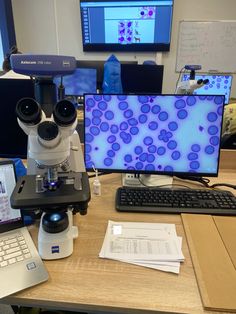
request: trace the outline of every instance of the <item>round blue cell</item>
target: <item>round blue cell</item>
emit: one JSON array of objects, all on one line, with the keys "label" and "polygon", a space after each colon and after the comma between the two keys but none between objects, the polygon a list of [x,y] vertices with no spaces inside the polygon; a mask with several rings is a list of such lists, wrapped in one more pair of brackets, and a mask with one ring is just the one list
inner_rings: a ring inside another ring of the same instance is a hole
[{"label": "round blue cell", "polygon": [[102,122],[100,126],[100,130],[104,132],[108,131],[109,129],[109,124],[106,122]]},{"label": "round blue cell", "polygon": [[145,170],[150,171],[154,171],[155,170],[155,166],[152,164],[148,164],[145,166]]},{"label": "round blue cell", "polygon": [[108,150],[107,153],[108,156],[112,158],[113,157],[115,156],[115,152],[112,150]]},{"label": "round blue cell", "polygon": [[127,109],[124,113],[124,117],[128,119],[129,117],[130,119],[133,115],[133,111],[131,109]]},{"label": "round blue cell", "polygon": [[205,100],[207,97],[208,96],[199,95],[199,99],[201,100]]},{"label": "round blue cell", "polygon": [[177,146],[177,142],[173,140],[172,140],[168,142],[167,147],[171,150],[175,149]]},{"label": "round blue cell", "polygon": [[210,144],[216,146],[219,144],[220,140],[218,136],[212,136],[210,139]]},{"label": "round blue cell", "polygon": [[166,121],[168,118],[168,113],[164,111],[163,111],[159,113],[158,117],[160,121]]},{"label": "round blue cell", "polygon": [[181,109],[185,107],[186,105],[185,101],[182,99],[180,99],[175,102],[175,106],[177,109]]},{"label": "round blue cell", "polygon": [[102,115],[102,112],[100,110],[96,109],[95,108],[92,112],[93,117],[98,117],[99,119]]},{"label": "round blue cell", "polygon": [[89,98],[87,99],[86,100],[86,106],[90,107],[91,108],[95,106],[95,102],[94,99],[90,98]]},{"label": "round blue cell", "polygon": [[84,123],[85,127],[89,127],[91,124],[91,120],[89,118],[85,118]]},{"label": "round blue cell", "polygon": [[155,158],[153,154],[148,154],[147,158],[147,162],[151,163],[154,162]]},{"label": "round blue cell", "polygon": [[147,144],[147,146],[152,144],[153,142],[153,138],[149,136],[145,137],[143,141],[146,146]]},{"label": "round blue cell", "polygon": [[190,168],[193,170],[195,170],[199,168],[200,167],[200,163],[199,162],[195,160],[196,161],[191,161],[190,164]]},{"label": "round blue cell", "polygon": [[99,128],[95,126],[91,126],[90,129],[90,133],[94,135],[95,136],[96,136],[100,133],[100,129]]},{"label": "round blue cell", "polygon": [[102,100],[102,96],[100,95],[94,95],[94,99],[97,101],[101,101]]},{"label": "round blue cell", "polygon": [[208,154],[213,154],[215,149],[214,148],[213,146],[209,145],[207,147],[206,145],[205,152]]},{"label": "round blue cell", "polygon": [[214,125],[212,125],[208,128],[208,132],[210,135],[214,135],[218,133],[218,127]]},{"label": "round blue cell", "polygon": [[182,109],[178,111],[177,115],[179,119],[185,119],[186,118],[188,114],[186,110]]},{"label": "round blue cell", "polygon": [[86,162],[87,162],[91,160],[91,156],[89,154],[85,154],[85,158]]},{"label": "round blue cell", "polygon": [[109,110],[105,112],[105,118],[108,120],[112,120],[114,117],[114,113],[111,111]]},{"label": "round blue cell", "polygon": [[113,161],[112,159],[107,157],[107,158],[104,159],[104,165],[109,167],[110,166],[112,165]]},{"label": "round blue cell", "polygon": [[128,103],[124,101],[121,101],[118,106],[120,110],[126,110],[128,107]]},{"label": "round blue cell", "polygon": [[192,152],[188,154],[188,160],[194,160],[198,159],[198,155],[199,154],[195,153]]},{"label": "round blue cell", "polygon": [[149,99],[148,96],[138,96],[138,101],[143,104],[148,102]]},{"label": "round blue cell", "polygon": [[86,133],[85,136],[85,142],[87,143],[91,143],[93,141],[94,137],[92,134],[88,133]]},{"label": "round blue cell", "polygon": [[138,170],[141,170],[143,167],[143,163],[142,162],[138,162],[135,164],[135,168]]},{"label": "round blue cell", "polygon": [[157,149],[158,148],[154,145],[150,145],[148,148],[148,152],[151,153],[155,153]]},{"label": "round blue cell", "polygon": [[107,102],[109,102],[111,100],[111,96],[109,95],[103,95],[103,99]]},{"label": "round blue cell", "polygon": [[173,160],[178,160],[179,159],[181,155],[179,151],[174,151],[171,155],[171,156]]},{"label": "round blue cell", "polygon": [[146,153],[142,153],[139,157],[139,159],[140,161],[145,162],[147,159],[148,154]]},{"label": "round blue cell", "polygon": [[135,126],[139,123],[138,122],[135,118],[132,118],[128,119],[128,122],[130,126]]},{"label": "round blue cell", "polygon": [[121,101],[126,99],[128,97],[125,95],[119,95],[118,94],[117,99]]},{"label": "round blue cell", "polygon": [[194,96],[188,96],[186,100],[186,102],[188,106],[192,106],[196,104],[196,97]]},{"label": "round blue cell", "polygon": [[158,127],[158,123],[154,121],[152,121],[148,124],[148,128],[151,130],[156,130]]},{"label": "round blue cell", "polygon": [[115,135],[111,135],[107,138],[107,142],[110,143],[114,143],[116,140],[116,136]]},{"label": "round blue cell", "polygon": [[141,106],[141,112],[146,113],[150,112],[150,105],[149,104],[145,104]]},{"label": "round blue cell", "polygon": [[110,128],[111,132],[111,133],[115,134],[118,133],[119,129],[118,126],[113,124],[113,126],[112,124]]},{"label": "round blue cell", "polygon": [[139,129],[136,127],[131,127],[130,129],[130,133],[133,135],[135,135],[139,133]]},{"label": "round blue cell", "polygon": [[215,122],[216,121],[218,116],[217,115],[215,112],[211,112],[207,114],[207,118],[209,122]]},{"label": "round blue cell", "polygon": [[178,128],[178,124],[175,122],[173,121],[169,123],[168,126],[168,127],[170,131],[174,131]]},{"label": "round blue cell", "polygon": [[98,108],[103,111],[107,109],[107,103],[104,101],[100,101],[98,104]]},{"label": "round blue cell", "polygon": [[223,98],[225,97],[219,96],[215,96],[214,99],[215,104],[220,105],[224,104],[223,103]]},{"label": "round blue cell", "polygon": [[138,155],[142,153],[143,152],[143,148],[140,146],[136,146],[134,150],[134,152]]},{"label": "round blue cell", "polygon": [[128,154],[124,156],[124,160],[127,162],[131,162],[132,160],[132,155]]},{"label": "round blue cell", "polygon": [[214,96],[207,96],[207,100],[211,101],[212,100],[214,99]]},{"label": "round blue cell", "polygon": [[114,151],[118,151],[120,148],[120,144],[118,143],[114,143],[112,144],[112,148]]},{"label": "round blue cell", "polygon": [[139,117],[139,122],[143,124],[146,123],[147,119],[147,116],[145,114],[141,114]]},{"label": "round blue cell", "polygon": [[93,125],[99,125],[101,123],[101,119],[98,117],[94,117],[92,120]]},{"label": "round blue cell", "polygon": [[194,144],[191,146],[191,150],[194,152],[199,152],[201,148],[200,149],[200,145],[196,144]]},{"label": "round blue cell", "polygon": [[158,114],[160,112],[161,108],[159,105],[154,105],[151,110],[153,114]]},{"label": "round blue cell", "polygon": [[222,116],[223,114],[223,106],[219,106],[217,110],[218,115]]},{"label": "round blue cell", "polygon": [[164,167],[164,171],[169,172],[173,172],[173,167],[169,165]]},{"label": "round blue cell", "polygon": [[[128,133],[126,133],[124,137],[122,139],[125,144],[129,144],[132,140],[132,136]],[[124,131],[123,133],[125,133]]]},{"label": "round blue cell", "polygon": [[120,125],[120,130],[127,130],[129,126],[127,122],[122,122]]},{"label": "round blue cell", "polygon": [[161,146],[159,148],[158,146],[157,153],[157,154],[161,156],[162,155],[164,155],[166,151],[165,147]]},{"label": "round blue cell", "polygon": [[85,151],[87,154],[91,152],[92,148],[90,144],[86,143],[85,147]]}]

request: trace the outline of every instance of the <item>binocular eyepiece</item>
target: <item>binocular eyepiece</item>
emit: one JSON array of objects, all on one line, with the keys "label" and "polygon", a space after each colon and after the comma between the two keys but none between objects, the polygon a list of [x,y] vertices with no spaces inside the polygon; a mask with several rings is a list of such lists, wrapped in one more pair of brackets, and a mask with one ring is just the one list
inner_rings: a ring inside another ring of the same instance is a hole
[{"label": "binocular eyepiece", "polygon": [[[42,116],[42,110],[39,104],[34,99],[30,98],[24,98],[17,102],[16,109],[16,114],[20,121],[28,125],[36,125],[41,122]],[[56,103],[53,110],[53,118],[55,123],[60,126],[65,127],[73,124],[77,117],[76,109],[73,103],[68,100],[64,99]]]}]

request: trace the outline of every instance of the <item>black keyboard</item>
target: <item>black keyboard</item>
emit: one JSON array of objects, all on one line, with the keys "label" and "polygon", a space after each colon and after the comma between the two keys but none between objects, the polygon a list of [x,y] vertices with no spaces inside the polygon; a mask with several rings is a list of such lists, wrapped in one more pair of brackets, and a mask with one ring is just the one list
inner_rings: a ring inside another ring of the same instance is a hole
[{"label": "black keyboard", "polygon": [[236,197],[231,192],[202,189],[203,190],[189,189],[170,189],[138,187],[121,187],[117,189],[116,196],[116,208],[118,211],[141,212],[166,213],[196,213],[203,214],[226,215],[236,215]]}]

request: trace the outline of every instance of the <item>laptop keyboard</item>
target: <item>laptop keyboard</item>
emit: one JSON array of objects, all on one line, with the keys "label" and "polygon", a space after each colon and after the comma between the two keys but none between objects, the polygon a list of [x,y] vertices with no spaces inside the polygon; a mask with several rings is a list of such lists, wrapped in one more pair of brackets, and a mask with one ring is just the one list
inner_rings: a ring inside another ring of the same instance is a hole
[{"label": "laptop keyboard", "polygon": [[0,239],[0,268],[20,262],[26,259],[31,258],[31,255],[25,240],[22,234],[20,233],[15,233],[17,234],[12,234],[2,239]]}]

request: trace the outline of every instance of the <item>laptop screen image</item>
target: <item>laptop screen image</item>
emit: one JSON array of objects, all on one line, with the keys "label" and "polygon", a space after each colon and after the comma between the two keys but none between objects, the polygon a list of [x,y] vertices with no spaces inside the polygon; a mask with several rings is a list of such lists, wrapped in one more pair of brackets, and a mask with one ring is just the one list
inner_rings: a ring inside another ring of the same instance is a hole
[{"label": "laptop screen image", "polygon": [[[225,95],[225,104],[229,103],[231,89],[232,81],[232,75],[195,75],[195,80],[204,79],[202,80],[208,79],[209,81],[208,83],[200,88],[196,89],[193,94],[200,95]],[[182,78],[182,82],[183,81],[189,80],[190,75],[188,74],[183,74]]]}]

